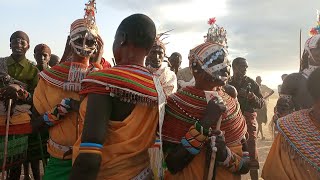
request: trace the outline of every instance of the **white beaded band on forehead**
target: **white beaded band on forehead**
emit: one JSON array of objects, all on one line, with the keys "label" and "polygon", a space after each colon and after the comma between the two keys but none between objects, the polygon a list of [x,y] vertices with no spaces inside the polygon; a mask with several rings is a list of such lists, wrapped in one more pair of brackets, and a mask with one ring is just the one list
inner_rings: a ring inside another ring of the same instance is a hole
[{"label": "white beaded band on forehead", "polygon": [[216,72],[221,70],[229,66],[230,66],[230,62],[227,57],[225,57],[223,62],[219,64],[215,65],[211,67],[209,67],[201,68],[204,70],[208,73],[212,75]]},{"label": "white beaded band on forehead", "polygon": [[[202,69],[211,75],[212,75],[216,72],[221,70],[229,66],[230,66],[230,62],[227,57],[228,55],[228,51],[222,45],[210,43],[209,44],[208,42],[201,45],[200,45],[194,49],[190,50],[189,58],[194,60],[190,62],[190,66],[195,66],[198,64],[200,65]],[[224,55],[224,60],[223,62],[213,66],[210,66],[214,61],[218,59],[220,55]],[[209,56],[211,56],[209,60],[205,61]]]}]

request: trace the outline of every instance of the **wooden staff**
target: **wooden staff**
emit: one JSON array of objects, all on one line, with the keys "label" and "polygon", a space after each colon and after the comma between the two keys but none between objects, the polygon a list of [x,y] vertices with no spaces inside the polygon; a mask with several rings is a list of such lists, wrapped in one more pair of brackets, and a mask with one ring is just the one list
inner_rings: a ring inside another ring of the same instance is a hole
[{"label": "wooden staff", "polygon": [[299,53],[300,67],[299,72],[302,71],[302,57],[301,53],[302,49],[302,31],[300,27],[299,38]]},{"label": "wooden staff", "polygon": [[300,27],[299,41],[299,58],[301,62],[302,56],[301,57],[301,52],[302,46],[301,48],[302,40],[302,31]]},{"label": "wooden staff", "polygon": [[[209,172],[208,170],[207,180],[212,180],[214,177],[213,178],[214,174],[215,163],[216,157],[216,151],[212,151],[211,154],[209,169],[208,168]],[[220,130],[222,119],[222,118],[221,116],[217,123],[216,128],[216,130]]]},{"label": "wooden staff", "polygon": [[8,153],[7,150],[8,152],[8,142],[9,128],[11,111],[12,99],[9,99],[8,107],[7,111],[6,126],[5,142],[4,147],[4,155],[2,169],[2,180],[6,179],[5,178],[6,162],[7,157]]}]

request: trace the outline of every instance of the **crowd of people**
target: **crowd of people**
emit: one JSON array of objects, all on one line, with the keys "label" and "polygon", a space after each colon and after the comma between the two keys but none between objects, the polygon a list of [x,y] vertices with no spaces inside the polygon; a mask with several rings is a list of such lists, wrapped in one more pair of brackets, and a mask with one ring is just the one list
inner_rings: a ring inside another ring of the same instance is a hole
[{"label": "crowd of people", "polygon": [[16,180],[20,178],[23,166],[24,179],[31,179],[29,172],[30,164],[34,180],[125,179],[241,179],[241,175],[249,173],[252,180],[259,179],[258,169],[262,169],[262,178],[267,179],[318,179],[320,175],[320,85],[320,35],[315,34],[306,41],[299,72],[283,76],[283,83],[279,88],[279,98],[271,121],[277,133],[264,166],[260,167],[258,156],[257,139],[260,131],[262,140],[266,139],[262,130],[262,123],[268,123],[267,108],[268,98],[274,94],[273,90],[262,84],[262,78],[258,75],[255,80],[247,76],[248,60],[242,57],[235,58],[231,63],[228,57],[227,34],[225,29],[216,24],[215,18],[209,18],[209,28],[203,43],[191,48],[189,55],[189,67],[181,69],[182,55],[176,51],[167,57],[165,40],[168,32],[158,33],[152,19],[144,14],[134,14],[125,18],[118,27],[113,44],[114,67],[103,58],[104,44],[97,27],[95,20],[96,5],[94,0],[90,0],[85,6],[85,15],[71,24],[64,52],[61,58],[51,53],[50,47],[45,44],[38,44],[34,49],[35,65],[25,56],[30,47],[28,35],[22,31],[15,31],[10,38],[11,55],[0,59],[1,84],[0,93],[0,161],[2,165],[2,179]]}]

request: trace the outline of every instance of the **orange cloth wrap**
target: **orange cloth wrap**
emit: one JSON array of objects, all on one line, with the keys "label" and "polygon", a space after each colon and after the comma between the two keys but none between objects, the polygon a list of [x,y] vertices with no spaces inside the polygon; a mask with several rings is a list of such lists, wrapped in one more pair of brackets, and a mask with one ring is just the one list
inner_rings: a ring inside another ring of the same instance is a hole
[{"label": "orange cloth wrap", "polygon": [[[123,179],[129,179],[134,177],[140,173],[143,170],[149,166],[148,148],[152,146],[154,143],[156,135],[156,130],[158,123],[158,108],[138,104],[127,118],[121,122],[119,121],[111,121],[107,131],[108,131],[108,136],[105,141],[102,151],[102,160],[99,173],[97,179],[106,179],[110,180]],[[87,96],[82,102],[80,108],[80,118],[84,120],[87,104]],[[73,162],[79,154],[79,147],[81,142],[81,138],[79,138],[73,148]]]},{"label": "orange cloth wrap", "polygon": [[[194,159],[190,162],[190,164],[181,171],[174,175],[170,174],[169,170],[166,172],[165,179],[168,180],[199,180],[203,179],[205,166],[205,158],[206,154],[204,149],[202,149],[200,153],[201,154],[196,155]],[[226,168],[217,166],[216,176],[215,180],[225,180],[223,179],[230,180],[241,180],[241,176],[238,174],[234,174],[228,171]],[[240,156],[241,158],[242,154],[242,145],[240,144],[241,145],[230,147],[229,147],[232,152]]]},{"label": "orange cloth wrap", "polygon": [[[67,98],[71,98],[75,100],[80,100],[78,93],[70,91],[65,91],[61,88],[59,88],[50,84],[41,78],[35,90],[33,100],[34,106],[38,112],[42,115],[46,112],[49,111],[62,101],[62,99]],[[72,146],[76,141],[76,120],[78,116],[76,112],[70,112],[60,120],[60,123],[52,127],[50,127],[49,132],[50,138],[55,142],[61,145],[66,146]],[[64,152],[61,151],[48,144],[48,151],[50,155],[56,158],[62,159]],[[72,159],[71,155],[65,157],[65,159]]]}]

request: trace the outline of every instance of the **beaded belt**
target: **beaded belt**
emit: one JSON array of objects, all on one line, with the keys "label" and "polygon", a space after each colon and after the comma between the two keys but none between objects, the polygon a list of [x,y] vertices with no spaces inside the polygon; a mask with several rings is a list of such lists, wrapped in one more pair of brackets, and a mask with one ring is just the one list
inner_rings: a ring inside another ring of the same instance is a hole
[{"label": "beaded belt", "polygon": [[152,170],[148,167],[146,168],[142,171],[136,176],[131,179],[132,180],[144,180],[151,176],[153,176],[152,174]]},{"label": "beaded belt", "polygon": [[72,146],[67,146],[61,145],[55,142],[50,138],[48,141],[49,144],[55,148],[60,150],[61,151],[65,153],[68,152],[71,148],[72,150]]}]

